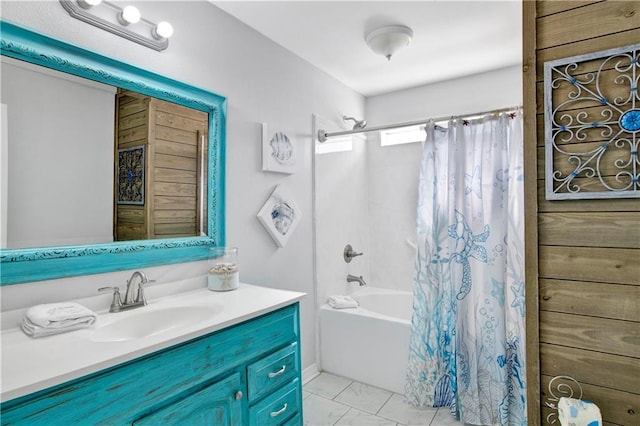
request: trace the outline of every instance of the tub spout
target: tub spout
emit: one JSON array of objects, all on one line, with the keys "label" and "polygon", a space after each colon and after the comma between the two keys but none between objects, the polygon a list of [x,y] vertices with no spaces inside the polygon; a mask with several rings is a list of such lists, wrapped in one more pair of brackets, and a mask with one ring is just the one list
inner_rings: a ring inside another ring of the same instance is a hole
[{"label": "tub spout", "polygon": [[362,276],[357,276],[350,274],[348,274],[347,277],[347,282],[358,282],[360,287],[366,285],[366,283]]}]

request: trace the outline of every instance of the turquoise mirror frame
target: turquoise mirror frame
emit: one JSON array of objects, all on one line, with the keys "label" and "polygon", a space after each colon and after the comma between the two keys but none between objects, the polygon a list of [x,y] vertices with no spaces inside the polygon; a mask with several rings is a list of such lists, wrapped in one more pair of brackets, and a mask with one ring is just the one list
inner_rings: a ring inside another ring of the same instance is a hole
[{"label": "turquoise mirror frame", "polygon": [[200,89],[45,36],[0,20],[0,48],[3,55],[81,77],[124,88],[203,111],[209,113],[208,192],[207,196],[208,220],[208,235],[204,237],[181,238],[107,243],[81,246],[64,246],[22,249],[0,249],[0,285],[6,285],[109,272],[207,259],[211,246],[223,246],[225,241],[224,215],[225,137],[226,99],[211,92]]}]

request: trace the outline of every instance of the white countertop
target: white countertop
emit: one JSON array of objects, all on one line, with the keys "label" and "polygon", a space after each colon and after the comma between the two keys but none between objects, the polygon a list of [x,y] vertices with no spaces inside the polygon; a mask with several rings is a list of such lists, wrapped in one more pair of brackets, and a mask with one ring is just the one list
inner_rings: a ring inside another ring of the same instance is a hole
[{"label": "white countertop", "polygon": [[[213,292],[204,287],[148,300],[148,306],[117,313],[98,313],[98,319],[92,327],[51,336],[32,338],[26,335],[17,327],[3,331],[1,335],[1,401],[3,402],[63,383],[162,349],[239,323],[293,303],[305,297],[304,293],[281,290],[241,283],[237,290],[225,292]],[[91,337],[95,330],[113,321],[140,313],[174,306],[213,306],[216,313],[203,321],[176,329],[171,329],[155,335],[130,340],[102,342],[93,341]]]}]

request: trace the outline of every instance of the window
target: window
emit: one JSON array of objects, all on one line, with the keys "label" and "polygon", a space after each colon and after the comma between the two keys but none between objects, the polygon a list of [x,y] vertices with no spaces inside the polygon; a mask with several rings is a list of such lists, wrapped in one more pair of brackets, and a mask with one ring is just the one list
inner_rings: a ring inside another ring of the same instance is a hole
[{"label": "window", "polygon": [[324,142],[320,142],[316,141],[315,150],[316,154],[324,154],[338,152],[352,151],[353,147],[353,135],[345,135],[347,136],[333,137],[329,138]]},{"label": "window", "polygon": [[411,143],[424,141],[425,137],[425,125],[418,125],[414,126],[411,126],[380,131],[380,136],[381,146],[386,146]]}]

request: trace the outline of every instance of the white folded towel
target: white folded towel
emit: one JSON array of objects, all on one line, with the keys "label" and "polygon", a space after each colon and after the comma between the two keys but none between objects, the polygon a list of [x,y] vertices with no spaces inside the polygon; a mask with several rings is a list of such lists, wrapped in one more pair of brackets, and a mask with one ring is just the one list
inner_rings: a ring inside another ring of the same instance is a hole
[{"label": "white folded towel", "polygon": [[349,296],[339,295],[333,295],[328,297],[327,302],[333,309],[358,308],[359,304],[358,301]]},{"label": "white folded towel", "polygon": [[33,337],[37,337],[70,331],[91,326],[96,321],[97,316],[94,312],[79,304],[72,302],[66,302],[62,303],[44,304],[29,308],[26,312],[22,322],[22,328],[25,333]]}]

